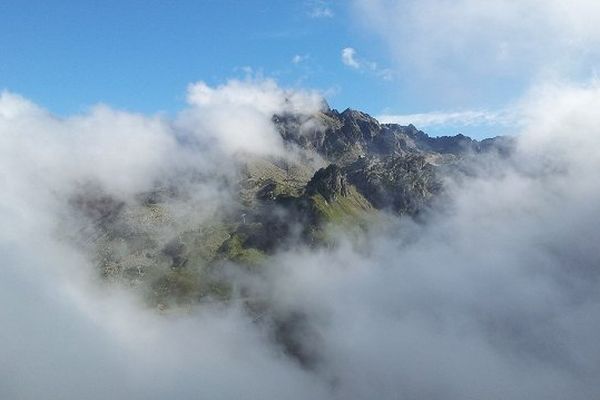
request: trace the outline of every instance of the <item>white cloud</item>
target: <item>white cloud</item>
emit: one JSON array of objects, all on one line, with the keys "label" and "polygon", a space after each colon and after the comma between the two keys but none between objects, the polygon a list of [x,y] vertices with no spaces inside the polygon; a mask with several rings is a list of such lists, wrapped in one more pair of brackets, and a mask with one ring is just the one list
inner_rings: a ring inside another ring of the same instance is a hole
[{"label": "white cloud", "polygon": [[274,129],[271,118],[275,113],[292,112],[310,114],[320,110],[323,105],[321,95],[314,91],[288,90],[280,88],[275,81],[267,79],[258,81],[252,80],[230,80],[225,84],[214,88],[201,81],[188,86],[188,102],[192,107],[183,113],[179,122],[196,134],[199,139],[208,144],[217,146],[227,153],[245,152],[258,155],[283,155],[285,152],[280,135]]},{"label": "white cloud", "polygon": [[222,85],[211,87],[203,82],[192,83],[188,88],[188,102],[191,106],[200,107],[220,106],[225,108],[232,107],[250,107],[263,114],[271,116],[275,113],[285,111],[290,112],[307,113],[314,112],[322,106],[322,97],[317,91],[290,90],[279,87],[275,81],[270,79],[252,80],[254,79],[240,80],[233,79]]},{"label": "white cloud", "polygon": [[299,54],[297,54],[292,57],[292,63],[298,65],[296,64],[300,64],[307,60],[308,60],[309,56],[308,54],[303,54],[305,55]]},{"label": "white cloud", "polygon": [[[287,112],[313,113],[322,107],[322,97],[315,91],[298,91],[283,89],[271,80],[233,80],[224,85],[211,87],[202,82],[190,85],[188,93],[189,106],[172,120],[162,116],[149,116],[118,111],[104,105],[95,106],[86,113],[65,118],[58,118],[24,98],[5,91],[0,96],[0,166],[5,174],[12,170],[19,170],[23,182],[40,181],[39,190],[63,192],[74,186],[94,182],[100,184],[105,190],[125,197],[151,187],[155,183],[180,168],[185,169],[192,163],[196,169],[221,168],[231,162],[231,157],[243,155],[276,155],[282,157],[290,157],[270,119],[274,113]],[[32,194],[30,202],[42,197]]]},{"label": "white cloud", "polygon": [[348,47],[341,50],[341,58],[344,65],[357,69],[361,68],[359,63],[356,59],[356,50],[352,48]]},{"label": "white cloud", "polygon": [[574,79],[590,77],[600,58],[600,3],[594,0],[576,0],[567,2],[560,0],[523,0],[517,1],[495,0],[486,1],[472,0],[445,1],[441,0],[354,0],[355,21],[382,38],[395,60],[395,67],[405,86],[443,107],[458,103],[462,106],[471,107],[484,101],[491,105],[510,101],[519,96],[531,85],[550,76],[569,77]]},{"label": "white cloud", "polygon": [[376,62],[363,59],[358,57],[357,52],[354,48],[348,47],[342,49],[341,54],[341,59],[343,64],[356,70],[365,71],[378,77],[385,80],[392,80],[394,75],[393,71],[388,68],[380,68]]},{"label": "white cloud", "polygon": [[448,112],[434,112],[410,114],[399,115],[389,114],[382,114],[375,117],[382,123],[393,123],[403,125],[413,124],[418,127],[425,127],[449,125],[454,126],[458,125],[463,126],[486,125],[506,125],[510,123],[516,123],[516,117],[510,112],[505,110],[501,111],[469,110],[468,111]]},{"label": "white cloud", "polygon": [[0,97],[0,149],[3,165],[7,170],[17,169],[23,174],[27,173],[30,179],[42,179],[62,191],[67,181],[84,182],[91,174],[102,184],[112,190],[131,193],[141,189],[165,168],[171,168],[174,164],[171,155],[178,147],[167,122],[159,117],[149,117],[117,111],[101,105],[95,107],[86,114],[59,119],[20,96],[5,92]]}]

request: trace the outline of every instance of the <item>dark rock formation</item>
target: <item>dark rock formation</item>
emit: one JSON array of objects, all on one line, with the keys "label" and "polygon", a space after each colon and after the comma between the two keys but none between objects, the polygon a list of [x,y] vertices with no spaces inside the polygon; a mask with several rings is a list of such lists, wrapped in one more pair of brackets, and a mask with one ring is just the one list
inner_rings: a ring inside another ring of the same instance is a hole
[{"label": "dark rock formation", "polygon": [[364,157],[347,166],[345,170],[349,182],[354,185],[363,196],[368,199],[375,208],[389,208],[400,214],[415,214],[426,205],[430,198],[441,189],[441,185],[435,174],[435,167],[427,162],[423,156],[414,155],[406,156],[388,156],[383,158],[371,157]]},{"label": "dark rock formation", "polygon": [[306,187],[306,194],[311,195],[320,194],[328,201],[332,201],[336,200],[337,196],[346,196],[348,192],[346,177],[338,166],[334,164],[330,164],[327,168],[322,168],[317,171]]}]

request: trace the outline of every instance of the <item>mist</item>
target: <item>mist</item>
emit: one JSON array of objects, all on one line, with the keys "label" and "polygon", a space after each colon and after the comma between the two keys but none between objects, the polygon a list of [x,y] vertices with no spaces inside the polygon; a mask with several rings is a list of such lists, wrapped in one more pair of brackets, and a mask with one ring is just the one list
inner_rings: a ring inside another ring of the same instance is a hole
[{"label": "mist", "polygon": [[[101,280],[86,247],[72,237],[85,227],[69,206],[69,200],[91,186],[126,203],[164,181],[181,186],[191,195],[169,205],[180,212],[176,222],[200,224],[221,210],[237,210],[232,188],[239,160],[255,157],[280,157],[292,162],[300,150],[286,147],[272,124],[272,114],[288,112],[312,113],[324,106],[318,92],[285,90],[270,80],[231,81],[215,88],[201,82],[189,86],[188,107],[172,118],[128,113],[101,105],[79,115],[61,119],[17,94],[5,92],[0,97],[0,213],[4,222],[0,237],[3,272],[0,290],[0,397],[10,399],[116,398],[317,399],[590,399],[600,395],[600,346],[596,337],[600,327],[599,254],[600,169],[600,88],[597,81],[582,85],[560,82],[535,87],[518,102],[520,121],[515,127],[517,146],[511,157],[486,157],[467,173],[445,176],[446,194],[419,220],[387,215],[387,223],[367,230],[357,238],[339,231],[333,247],[315,248],[299,243],[270,257],[259,275],[232,267],[228,276],[233,286],[268,301],[270,313],[259,321],[245,309],[241,290],[228,302],[200,304],[184,312],[164,314],[146,306],[136,291]],[[277,316],[299,316],[291,334],[309,363],[290,356],[271,329]]]}]

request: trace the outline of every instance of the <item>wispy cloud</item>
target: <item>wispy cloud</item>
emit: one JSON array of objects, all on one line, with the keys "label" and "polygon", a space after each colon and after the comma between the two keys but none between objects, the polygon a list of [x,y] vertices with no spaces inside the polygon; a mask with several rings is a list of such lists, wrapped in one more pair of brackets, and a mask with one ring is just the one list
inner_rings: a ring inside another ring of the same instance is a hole
[{"label": "wispy cloud", "polygon": [[435,96],[443,89],[445,104],[461,103],[468,108],[481,99],[488,99],[497,104],[501,97],[510,96],[503,101],[511,101],[522,93],[507,94],[506,88],[511,85],[520,91],[524,91],[545,76],[554,75],[575,79],[587,78],[592,73],[600,58],[600,2],[592,0],[571,0],[567,6],[563,0],[524,0],[516,1],[494,0],[485,1],[473,0],[446,1],[442,0],[397,1],[383,0],[354,0],[353,5],[357,22],[380,36],[394,59],[395,69],[402,72],[400,77],[404,84],[418,87],[421,95]]},{"label": "wispy cloud", "polygon": [[297,65],[298,64],[302,63],[307,60],[308,60],[309,56],[308,54],[297,54],[292,57],[292,63]]},{"label": "wispy cloud", "polygon": [[452,126],[506,125],[517,122],[518,118],[514,112],[507,109],[493,111],[485,110],[475,110],[453,111],[448,112],[444,111],[437,111],[424,113],[404,114],[383,114],[375,117],[383,123],[393,123],[403,125],[412,124],[423,128],[435,126],[441,126],[445,125]]},{"label": "wispy cloud", "polygon": [[350,47],[342,48],[341,55],[341,60],[343,64],[349,67],[354,69],[363,71],[367,71],[385,80],[393,80],[393,71],[388,68],[381,68],[376,62],[364,59],[358,57],[357,52],[354,48]]},{"label": "wispy cloud", "polygon": [[309,8],[308,15],[311,18],[330,18],[334,17],[334,12],[329,2],[321,0],[314,0],[307,3]]},{"label": "wispy cloud", "polygon": [[359,63],[356,59],[356,50],[352,48],[348,47],[343,49],[342,48],[341,57],[343,64],[353,68],[357,69],[361,68]]}]

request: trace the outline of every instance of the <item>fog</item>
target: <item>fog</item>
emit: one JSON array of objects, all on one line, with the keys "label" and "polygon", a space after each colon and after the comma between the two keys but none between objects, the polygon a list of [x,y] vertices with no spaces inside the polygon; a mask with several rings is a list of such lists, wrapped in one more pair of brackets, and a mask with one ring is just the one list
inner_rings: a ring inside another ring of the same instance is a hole
[{"label": "fog", "polygon": [[0,215],[4,223],[0,236],[3,276],[0,285],[0,397],[8,399],[137,398],[294,399],[588,399],[600,396],[600,344],[596,338],[600,327],[599,254],[600,179],[600,87],[595,81],[582,86],[559,82],[533,88],[518,104],[520,123],[515,128],[518,149],[508,159],[484,158],[465,175],[446,177],[446,193],[419,222],[397,217],[357,238],[339,233],[336,247],[316,249],[299,245],[270,257],[261,275],[231,273],[232,282],[268,300],[273,315],[302,315],[294,337],[312,361],[306,365],[289,356],[273,337],[268,315],[260,323],[245,311],[242,298],[225,303],[202,304],[184,313],[161,314],[145,305],[133,290],[102,282],[85,250],[66,238],[79,220],[69,213],[68,199],[91,182],[112,196],[127,202],[137,193],[152,189],[157,182],[189,182],[186,177],[200,175],[190,190],[201,209],[179,205],[184,216],[197,209],[196,222],[234,201],[227,184],[240,158],[260,156],[295,157],[296,150],[285,148],[270,121],[273,113],[288,111],[311,113],[323,106],[318,93],[286,90],[269,80],[231,81],[217,88],[201,83],[190,85],[187,108],[173,118],[132,114],[100,105],[81,115],[59,118],[16,94],[4,92],[0,98]]}]

